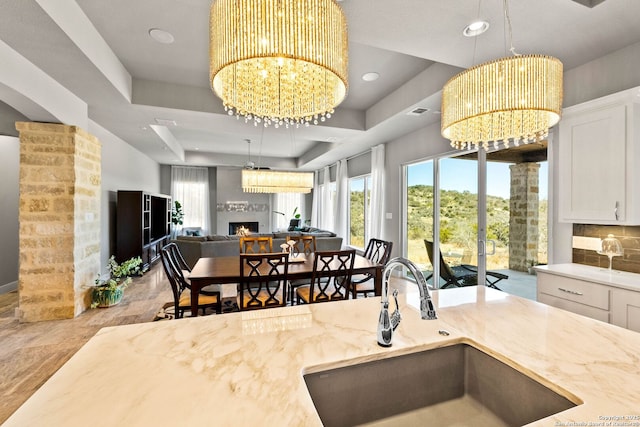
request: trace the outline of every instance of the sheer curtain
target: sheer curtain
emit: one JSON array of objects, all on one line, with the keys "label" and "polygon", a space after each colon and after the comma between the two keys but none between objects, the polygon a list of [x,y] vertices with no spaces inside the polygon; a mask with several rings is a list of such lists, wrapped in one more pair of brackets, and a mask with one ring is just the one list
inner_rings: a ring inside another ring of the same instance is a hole
[{"label": "sheer curtain", "polygon": [[383,143],[372,148],[371,165],[371,185],[370,183],[371,197],[369,211],[369,217],[367,234],[368,238],[377,238],[381,239],[383,235],[384,217],[384,193],[385,171],[385,147]]},{"label": "sheer curtain", "polygon": [[273,212],[276,219],[275,222],[275,228],[278,230],[287,230],[290,221],[293,217],[294,210],[297,208],[296,214],[300,214],[300,226],[303,226],[306,218],[304,210],[303,197],[302,193],[277,193],[273,195],[272,200]]},{"label": "sheer curtain", "polygon": [[347,160],[343,159],[337,163],[336,180],[336,193],[335,204],[333,208],[334,226],[334,232],[346,240],[349,234],[348,225],[349,197],[348,181]]},{"label": "sheer curtain", "polygon": [[327,165],[323,170],[323,181],[318,212],[319,215],[317,227],[326,230],[333,230],[334,226],[333,217],[332,191],[330,179],[330,169]]},{"label": "sheer curtain", "polygon": [[314,184],[312,198],[312,202],[311,225],[314,227],[318,227],[318,219],[319,203],[321,199],[319,181],[319,172],[315,170],[314,175]]},{"label": "sheer curtain", "polygon": [[204,167],[194,167],[172,166],[171,171],[171,193],[173,200],[181,203],[184,214],[183,227],[201,227],[206,235],[210,230],[209,193],[209,185],[208,168]]}]

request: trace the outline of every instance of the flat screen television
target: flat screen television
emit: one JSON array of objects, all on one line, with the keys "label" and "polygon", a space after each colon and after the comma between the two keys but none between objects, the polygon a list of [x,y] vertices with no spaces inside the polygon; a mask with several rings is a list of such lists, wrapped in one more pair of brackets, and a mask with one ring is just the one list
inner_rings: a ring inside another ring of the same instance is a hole
[{"label": "flat screen television", "polygon": [[170,233],[168,226],[168,205],[167,207],[168,200],[167,198],[155,196],[151,196],[150,201],[151,201],[150,212],[151,216],[150,233],[150,241],[154,241],[164,237]]}]

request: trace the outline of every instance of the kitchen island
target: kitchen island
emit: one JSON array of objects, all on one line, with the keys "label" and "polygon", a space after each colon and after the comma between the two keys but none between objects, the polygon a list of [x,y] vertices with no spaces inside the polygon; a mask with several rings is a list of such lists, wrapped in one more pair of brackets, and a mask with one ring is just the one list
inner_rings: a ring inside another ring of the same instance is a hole
[{"label": "kitchen island", "polygon": [[[392,348],[382,348],[376,344],[376,329],[380,305],[378,297],[365,299],[103,328],[7,420],[4,426],[134,426],[179,425],[313,426],[322,425],[302,377],[305,373],[460,343],[468,343],[524,373],[571,400],[577,406],[533,423],[540,426],[597,425],[640,425],[640,334],[618,327],[480,286],[432,292],[439,319],[430,321],[420,319],[418,290],[398,295],[403,319],[394,335]],[[440,335],[441,329],[450,332],[448,336]]]}]

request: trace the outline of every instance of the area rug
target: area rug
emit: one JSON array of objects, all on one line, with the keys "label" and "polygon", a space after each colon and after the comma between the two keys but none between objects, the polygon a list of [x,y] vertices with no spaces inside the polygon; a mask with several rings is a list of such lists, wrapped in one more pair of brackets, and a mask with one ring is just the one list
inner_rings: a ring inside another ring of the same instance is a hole
[{"label": "area rug", "polygon": [[[166,320],[174,319],[175,315],[174,302],[167,302],[159,309],[154,318],[153,321]],[[231,297],[227,298],[222,298],[222,313],[236,312],[239,311],[235,297]]]}]

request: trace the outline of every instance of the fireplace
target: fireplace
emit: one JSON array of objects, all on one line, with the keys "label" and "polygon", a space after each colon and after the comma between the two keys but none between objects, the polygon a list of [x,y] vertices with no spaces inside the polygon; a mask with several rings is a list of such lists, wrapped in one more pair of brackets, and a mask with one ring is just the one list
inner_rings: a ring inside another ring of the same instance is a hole
[{"label": "fireplace", "polygon": [[257,233],[259,232],[259,222],[248,222],[244,221],[246,222],[229,222],[229,235],[236,235],[238,230],[238,228],[243,227],[249,230],[250,232]]}]

